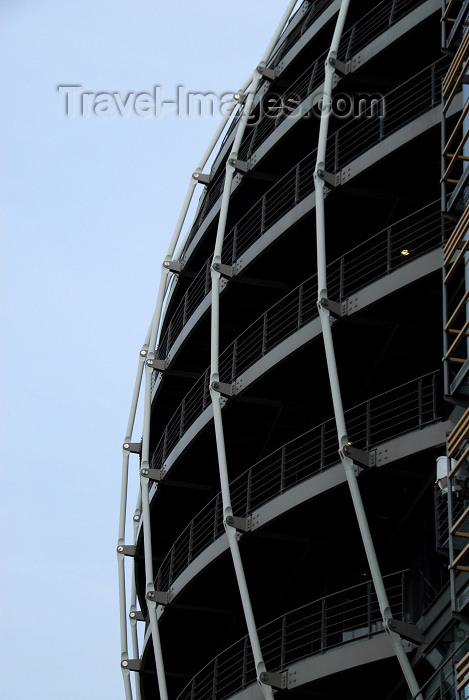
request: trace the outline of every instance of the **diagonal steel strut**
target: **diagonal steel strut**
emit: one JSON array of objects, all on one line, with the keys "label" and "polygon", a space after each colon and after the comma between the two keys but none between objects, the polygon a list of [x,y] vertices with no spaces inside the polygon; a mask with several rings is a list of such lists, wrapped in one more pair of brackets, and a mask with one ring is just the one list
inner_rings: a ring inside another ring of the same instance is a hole
[{"label": "diagonal steel strut", "polygon": [[226,163],[226,172],[211,270],[212,291],[211,296],[211,363],[210,392],[213,408],[215,433],[223,507],[223,521],[228,540],[255,665],[257,681],[266,700],[273,700],[273,691],[271,686],[260,679],[265,677],[266,671],[245,574],[240,554],[238,541],[235,527],[226,521],[233,517],[221,407],[221,395],[219,389],[219,338],[220,318],[219,289],[221,257],[226,226],[233,177],[236,170],[239,149],[248,121],[256,91],[265,71],[267,61],[293,10],[297,0],[291,0],[253,76],[253,80],[237,130],[232,149]]},{"label": "diagonal steel strut", "polygon": [[[151,380],[153,368],[147,360],[154,361],[157,338],[159,334],[163,308],[173,273],[171,269],[177,243],[176,262],[181,256],[192,229],[192,224],[181,238],[181,234],[197,183],[206,183],[209,178],[202,172],[237,106],[242,110],[246,100],[245,91],[252,85],[250,95],[254,95],[265,65],[261,63],[255,73],[250,76],[234,96],[191,178],[188,190],[163,264],[157,300],[150,327],[139,355],[139,363],[124,444],[131,443],[138,402],[141,393],[142,377],[145,368],[144,394],[143,407],[144,411],[142,445],[142,465],[148,466],[149,454],[151,400]],[[132,700],[128,651],[125,576],[125,557],[123,550],[125,543],[125,529],[127,513],[127,502],[129,453],[125,448],[123,453],[118,543],[118,567],[121,649],[121,667],[123,676],[126,700]],[[141,475],[139,496],[134,516],[134,545],[137,539],[140,515],[143,521],[146,594],[154,592],[149,494],[149,479]],[[160,645],[156,603],[147,597],[154,654],[161,700],[168,700],[162,650]],[[135,565],[132,569],[131,612],[131,634],[134,657],[138,657],[138,640],[135,623],[136,595]],[[298,0],[291,1],[278,28],[264,55],[270,55]],[[136,682],[136,698],[140,700],[140,690]],[[236,537],[234,532],[228,536]],[[239,558],[238,568],[242,565]]]},{"label": "diagonal steel strut", "polygon": [[326,150],[331,103],[332,84],[340,40],[349,6],[351,0],[342,0],[329,52],[325,64],[325,76],[318,144],[317,159],[314,174],[316,197],[316,216],[318,295],[318,308],[324,344],[339,445],[339,455],[344,468],[350,492],[379,605],[384,627],[390,640],[411,694],[419,700],[423,700],[413,671],[404,649],[401,637],[389,627],[389,623],[392,618],[391,611],[358,484],[353,459],[345,454],[344,450],[348,442],[330,320],[330,312],[322,302],[327,299],[326,249],[324,189],[325,185],[323,177],[325,170]]}]

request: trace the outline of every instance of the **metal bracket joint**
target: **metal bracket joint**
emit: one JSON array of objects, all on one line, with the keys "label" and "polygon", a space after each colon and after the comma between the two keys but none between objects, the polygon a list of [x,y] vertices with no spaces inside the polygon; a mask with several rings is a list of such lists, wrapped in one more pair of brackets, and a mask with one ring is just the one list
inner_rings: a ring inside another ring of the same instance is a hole
[{"label": "metal bracket joint", "polygon": [[265,684],[269,685],[274,688],[281,689],[285,689],[287,686],[287,682],[288,670],[279,673],[265,672],[260,673],[260,681]]}]

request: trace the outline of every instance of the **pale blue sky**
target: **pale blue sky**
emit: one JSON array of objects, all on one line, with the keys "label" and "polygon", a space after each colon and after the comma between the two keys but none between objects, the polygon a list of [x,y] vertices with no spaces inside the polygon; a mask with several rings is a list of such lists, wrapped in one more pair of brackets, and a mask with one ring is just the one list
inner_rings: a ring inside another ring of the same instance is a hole
[{"label": "pale blue sky", "polygon": [[1,42],[0,138],[2,253],[2,444],[6,447],[1,462],[2,557],[0,666],[3,670],[0,697],[6,700],[44,699],[51,700],[116,699],[124,697],[120,668],[116,547],[121,470],[121,453],[138,356],[155,302],[160,268],[190,177],[216,125],[216,119],[180,118],[169,112],[160,117],[67,118],[58,85],[81,85],[89,93],[151,92],[159,84],[169,100],[180,84],[193,91],[221,93],[238,88],[256,65],[287,3],[281,0],[2,0],[0,4]]}]

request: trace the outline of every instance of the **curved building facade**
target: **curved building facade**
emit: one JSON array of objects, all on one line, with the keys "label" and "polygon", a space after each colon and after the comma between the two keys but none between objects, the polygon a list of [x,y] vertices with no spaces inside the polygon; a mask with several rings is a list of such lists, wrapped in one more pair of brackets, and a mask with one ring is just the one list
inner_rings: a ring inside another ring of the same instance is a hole
[{"label": "curved building facade", "polygon": [[[468,206],[466,63],[468,59],[467,2],[428,0],[319,0],[290,4],[258,66],[233,99],[233,107],[192,175],[188,194],[165,260],[155,314],[140,354],[136,386],[124,443],[122,499],[118,546],[122,667],[126,698],[208,700],[302,697],[375,700],[464,698],[469,680],[469,484],[468,293],[467,275],[469,212]],[[125,530],[128,465],[140,460],[140,494],[133,518],[134,536]],[[142,376],[143,436],[131,437]],[[201,196],[194,221],[184,222],[193,192]],[[131,590],[126,592],[126,569],[131,573]]]}]

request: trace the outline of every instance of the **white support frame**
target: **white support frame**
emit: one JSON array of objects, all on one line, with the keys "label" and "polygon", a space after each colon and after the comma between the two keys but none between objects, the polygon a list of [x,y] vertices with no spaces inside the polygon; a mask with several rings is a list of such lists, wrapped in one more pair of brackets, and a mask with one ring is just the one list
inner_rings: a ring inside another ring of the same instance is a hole
[{"label": "white support frame", "polygon": [[367,559],[381,612],[384,628],[387,632],[411,694],[419,700],[423,700],[415,675],[405,652],[401,637],[389,627],[389,623],[392,619],[392,615],[370,530],[357,479],[357,472],[353,459],[345,454],[344,449],[348,444],[348,440],[331,328],[330,312],[323,303],[327,298],[325,207],[325,183],[324,178],[329,119],[332,101],[332,89],[336,58],[349,6],[351,0],[342,0],[329,52],[325,64],[325,76],[317,154],[314,176],[316,195],[316,220],[318,299],[317,303],[321,325],[338,438],[340,458],[344,468]]},{"label": "white support frame", "polygon": [[[157,301],[149,329],[140,352],[137,373],[123,448],[120,512],[117,547],[121,646],[121,664],[126,700],[132,700],[132,686],[130,680],[125,573],[125,545],[129,459],[129,451],[141,389],[143,373],[145,368],[141,469],[149,468],[150,419],[151,413],[151,381],[157,341],[161,328],[162,311],[171,280],[174,274],[170,269],[171,260],[179,260],[186,245],[192,226],[179,240],[199,177],[218,143],[230,118],[236,119],[235,111],[238,105],[242,116],[239,120],[234,146],[229,160],[236,157],[256,91],[262,76],[260,69],[264,68],[298,1],[291,0],[259,64],[254,72],[236,93],[191,178],[187,193],[166,256],[163,261]],[[272,688],[260,681],[260,674],[265,671],[236,537],[236,530],[226,523],[226,516],[231,510],[221,415],[220,396],[212,387],[213,376],[218,376],[218,330],[219,326],[218,285],[220,274],[213,269],[213,264],[220,260],[233,175],[235,168],[227,162],[227,172],[212,268],[212,297],[215,301],[216,313],[213,317],[211,338],[212,356],[212,374],[210,389],[213,402],[222,489],[224,496],[225,526],[229,541],[261,687],[265,698],[273,698]],[[143,518],[145,576],[145,590],[151,630],[159,690],[161,700],[168,700],[168,696],[157,616],[157,602],[150,598],[154,592],[149,492],[150,478],[140,475],[140,490],[133,519],[134,523],[133,544],[136,544],[139,520]],[[137,611],[135,568],[133,563],[130,603],[130,621],[133,659],[139,658],[138,641],[135,615]],[[137,682],[135,688],[136,699],[140,700],[140,688]],[[244,106],[245,91],[251,86]],[[175,250],[179,241],[179,248],[175,256]]]},{"label": "white support frame", "polygon": [[229,544],[256,670],[257,681],[266,700],[273,700],[273,689],[266,681],[266,671],[245,574],[235,527],[228,522],[233,516],[222,416],[221,395],[218,389],[219,375],[220,282],[220,272],[216,269],[221,263],[221,258],[233,178],[236,168],[234,164],[238,157],[238,153],[251,111],[255,95],[262,77],[263,70],[296,4],[296,0],[291,0],[279,24],[254,73],[250,91],[241,117],[239,121],[231,152],[226,160],[226,172],[211,269],[212,290],[211,295],[211,353],[210,392],[213,408],[214,422],[223,508],[223,522]]}]

